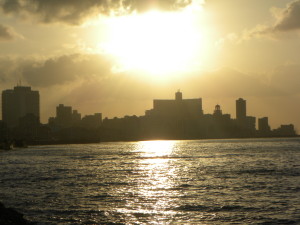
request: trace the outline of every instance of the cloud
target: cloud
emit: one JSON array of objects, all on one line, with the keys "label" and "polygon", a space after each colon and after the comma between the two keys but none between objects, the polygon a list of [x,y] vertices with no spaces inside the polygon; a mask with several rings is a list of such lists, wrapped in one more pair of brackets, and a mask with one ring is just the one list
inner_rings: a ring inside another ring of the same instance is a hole
[{"label": "cloud", "polygon": [[0,0],[0,7],[4,13],[9,14],[26,17],[34,16],[39,22],[47,23],[62,22],[73,25],[78,25],[84,22],[87,18],[101,14],[109,15],[110,14],[119,14],[128,13],[133,11],[142,12],[147,10],[152,7],[155,7],[164,10],[175,10],[186,6],[192,3],[198,2],[201,3],[201,0],[83,0],[53,0],[49,1],[45,0]]},{"label": "cloud", "polygon": [[280,35],[295,31],[299,31],[300,29],[300,0],[295,0],[288,4],[287,4],[285,8],[272,8],[271,11],[275,20],[274,24],[272,25],[263,25],[261,24],[252,29],[244,31],[241,39],[239,40],[245,40],[250,39],[254,37],[259,37],[263,36],[271,38],[276,38]]},{"label": "cloud", "polygon": [[19,79],[19,67],[21,63],[20,60],[14,59],[10,57],[2,57],[4,56],[0,57],[0,84],[12,83],[16,83]]},{"label": "cloud", "polygon": [[288,31],[299,30],[300,28],[300,0],[296,0],[285,6],[287,7],[281,10],[279,9],[273,9],[273,13],[277,20],[273,28],[274,31],[284,31],[282,32]]},{"label": "cloud", "polygon": [[[72,54],[70,55],[64,55],[57,57],[41,59],[30,58],[24,59],[19,58],[15,59],[2,57],[0,60],[0,81],[10,85],[15,84],[21,79],[24,84],[32,86],[36,88],[61,87],[84,81],[107,83],[102,87],[106,90],[111,90],[115,87],[119,86],[118,91],[126,90],[125,92],[132,93],[132,89],[138,90],[141,94],[152,88],[148,86],[150,80],[142,74],[136,74],[130,71],[124,72],[118,72],[114,69],[116,65],[115,61],[103,55],[91,54]],[[298,74],[300,74],[300,66],[296,65],[282,66],[277,68],[269,74],[273,81],[269,83],[261,81],[266,79],[259,79],[256,77],[233,69],[227,68],[222,69],[211,72],[198,72],[191,74],[186,74],[178,81],[174,80],[170,80],[164,89],[170,90],[170,88],[175,90],[180,87],[192,90],[197,93],[200,89],[203,96],[225,96],[229,97],[246,96],[273,96],[286,95],[286,89],[281,88],[281,84],[288,86],[292,83],[296,92],[297,85],[300,81]],[[152,90],[157,90],[158,86],[155,82]],[[120,96],[126,96],[124,93]]]},{"label": "cloud", "polygon": [[[101,55],[85,54],[72,54],[42,59],[28,58],[18,58],[0,57],[0,89],[11,89],[21,79],[23,85],[31,86],[33,90],[39,90],[41,95],[41,110],[44,123],[48,117],[55,115],[55,107],[60,103],[71,106],[84,114],[88,114],[96,112],[102,112],[104,116],[120,116],[137,114],[143,116],[144,110],[152,108],[152,99],[159,98],[172,98],[175,91],[179,88],[183,91],[185,98],[203,97],[205,112],[211,112],[215,104],[221,104],[225,112],[229,112],[229,105],[234,103],[234,99],[241,97],[247,99],[255,105],[260,101],[260,105],[259,113],[283,111],[287,109],[281,106],[287,99],[291,99],[300,92],[297,86],[300,81],[300,64],[287,64],[276,68],[268,74],[270,78],[269,82],[263,82],[261,77],[249,74],[229,68],[225,68],[210,72],[199,72],[192,74],[187,74],[177,79],[171,79],[167,82],[153,82],[142,74],[120,73],[112,73],[111,71],[114,66],[113,61]],[[272,103],[274,107],[270,110],[268,99],[274,99]],[[281,113],[286,116],[286,111]],[[276,118],[273,114],[269,116]]]},{"label": "cloud", "polygon": [[107,75],[111,73],[112,63],[107,59],[98,55],[87,55],[76,54],[70,55],[61,56],[57,58],[51,58],[41,62],[37,62],[28,64],[22,67],[22,75],[26,81],[30,84],[34,86],[50,86],[59,84],[59,85],[74,81],[78,78],[90,79],[90,77],[97,76],[99,77]]},{"label": "cloud", "polygon": [[21,39],[22,36],[16,33],[13,28],[0,24],[0,41],[8,41],[13,40],[18,37],[20,37]]},{"label": "cloud", "polygon": [[45,60],[31,58],[25,59],[0,58],[0,81],[8,83],[17,83],[20,79],[27,84],[36,87],[48,87],[58,85],[62,85],[73,82],[78,79],[85,79],[87,80],[97,76],[99,78],[109,76],[113,67],[111,60],[99,55],[92,55],[74,54],[72,55],[64,55],[59,57],[44,59]]},{"label": "cloud", "polygon": [[230,33],[225,36],[216,41],[215,44],[216,47],[223,47],[223,46],[226,42],[233,43],[237,43],[239,40],[239,36],[235,33]]}]

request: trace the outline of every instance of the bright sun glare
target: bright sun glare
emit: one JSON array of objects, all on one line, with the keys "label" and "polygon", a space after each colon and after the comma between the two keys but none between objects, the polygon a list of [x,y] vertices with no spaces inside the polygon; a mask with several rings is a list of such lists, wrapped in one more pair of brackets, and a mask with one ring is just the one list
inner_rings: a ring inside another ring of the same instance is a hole
[{"label": "bright sun glare", "polygon": [[197,24],[197,17],[194,12],[187,10],[183,10],[178,12],[168,12],[152,11],[141,14],[136,14],[119,17],[115,17],[108,19],[108,31],[107,40],[102,44],[102,48],[107,53],[113,56],[119,63],[121,70],[131,70],[157,77],[164,77],[184,71],[189,69],[199,60],[198,53],[203,43],[203,37],[201,29]]}]

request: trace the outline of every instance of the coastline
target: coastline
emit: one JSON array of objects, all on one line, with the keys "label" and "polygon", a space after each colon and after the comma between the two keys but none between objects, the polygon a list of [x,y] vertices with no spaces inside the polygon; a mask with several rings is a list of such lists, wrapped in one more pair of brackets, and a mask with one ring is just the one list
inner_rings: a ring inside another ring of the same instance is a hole
[{"label": "coastline", "polygon": [[79,144],[96,144],[100,143],[121,142],[128,142],[149,141],[177,141],[206,140],[233,140],[238,139],[242,140],[253,139],[283,139],[288,138],[286,139],[300,138],[300,134],[295,136],[280,136],[260,137],[238,137],[218,138],[205,138],[185,139],[170,139],[164,138],[158,139],[160,138],[154,139],[156,138],[150,139],[152,138],[146,139],[148,138],[142,139],[144,138],[134,139],[111,139],[113,140],[108,139],[96,141],[68,141],[63,140],[55,141],[40,141],[30,142],[29,141],[28,146],[37,146],[42,145],[40,146],[49,145],[58,145]]},{"label": "coastline", "polygon": [[3,225],[35,225],[36,223],[31,222],[25,219],[23,214],[19,212],[14,209],[10,208],[6,208],[3,203],[0,202],[0,224]]}]

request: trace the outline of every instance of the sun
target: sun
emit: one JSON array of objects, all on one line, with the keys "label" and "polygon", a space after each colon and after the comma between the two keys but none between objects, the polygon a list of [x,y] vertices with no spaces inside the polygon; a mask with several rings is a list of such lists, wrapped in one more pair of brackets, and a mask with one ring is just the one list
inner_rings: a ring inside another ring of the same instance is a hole
[{"label": "sun", "polygon": [[107,21],[107,31],[106,40],[101,44],[101,48],[108,54],[117,60],[119,68],[123,70],[136,71],[140,73],[156,77],[169,77],[192,68],[202,60],[199,57],[204,37],[203,32],[197,22],[197,18],[193,12],[185,10],[177,12],[163,12],[154,10],[149,12],[140,14],[135,14],[110,18]]}]

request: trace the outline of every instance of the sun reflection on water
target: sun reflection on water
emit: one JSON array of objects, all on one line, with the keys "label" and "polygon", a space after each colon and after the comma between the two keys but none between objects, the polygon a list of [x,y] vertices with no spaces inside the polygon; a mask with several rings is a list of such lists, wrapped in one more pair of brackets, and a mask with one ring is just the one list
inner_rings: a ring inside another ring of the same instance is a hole
[{"label": "sun reflection on water", "polygon": [[136,151],[141,152],[143,157],[158,157],[170,155],[173,151],[176,143],[176,141],[141,141],[143,142],[139,142],[137,146]]},{"label": "sun reflection on water", "polygon": [[162,221],[166,218],[172,216],[173,212],[166,209],[171,207],[173,199],[173,196],[178,196],[177,190],[175,190],[176,168],[172,164],[175,159],[171,157],[172,154],[176,148],[176,141],[146,141],[144,142],[139,142],[136,151],[140,153],[139,161],[137,170],[141,173],[137,181],[137,185],[135,191],[135,196],[137,197],[134,202],[129,203],[129,208],[133,207],[137,209],[137,212],[146,214],[150,213],[154,216],[156,221]]},{"label": "sun reflection on water", "polygon": [[126,221],[135,222],[139,221],[146,216],[154,224],[160,224],[167,220],[172,220],[176,213],[170,209],[177,206],[174,196],[179,196],[180,194],[176,186],[178,168],[175,166],[176,162],[176,158],[174,158],[174,152],[176,149],[177,141],[145,141],[136,143],[135,152],[137,157],[135,162],[136,166],[134,170],[136,171],[134,175],[130,179],[133,185],[122,191],[126,192],[130,192],[132,197],[126,199],[124,207],[118,208],[117,211],[123,214]]},{"label": "sun reflection on water", "polygon": [[174,141],[147,141],[145,142],[141,142],[139,148],[139,152],[141,152],[141,156],[142,160],[140,161],[139,166],[141,170],[145,171],[145,174],[148,179],[146,180],[149,185],[141,185],[142,189],[141,188],[141,193],[145,195],[152,195],[154,189],[156,193],[158,189],[171,188],[173,184],[172,179],[174,175],[175,169],[171,167],[169,163],[170,161],[170,156],[174,149],[176,142]]}]

